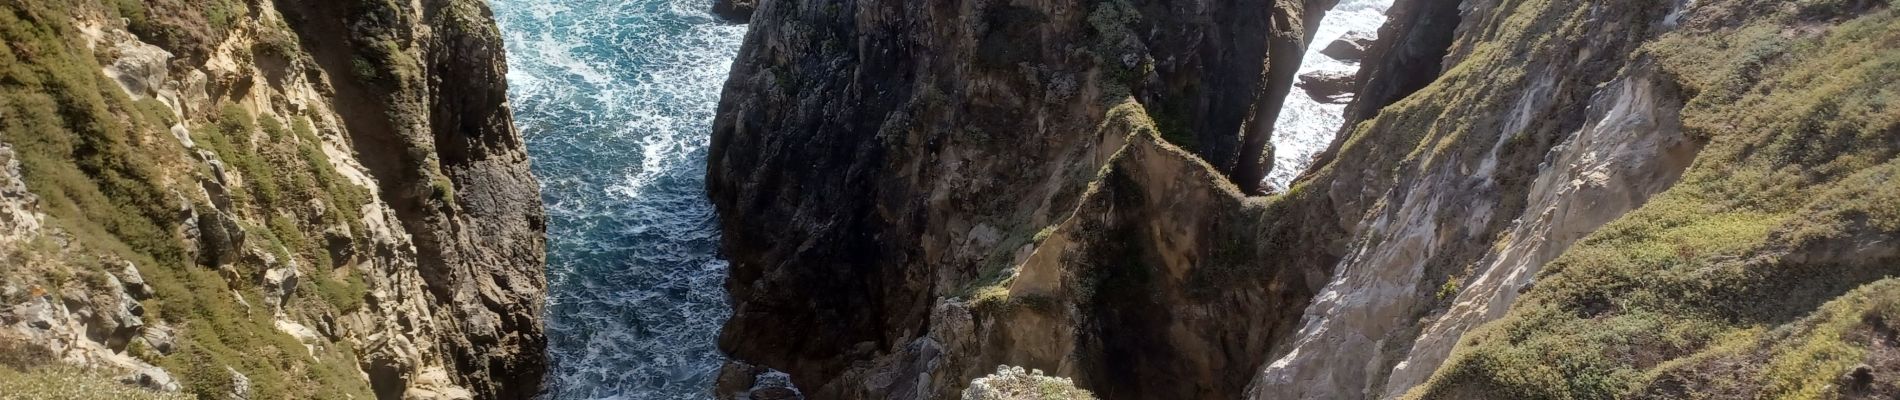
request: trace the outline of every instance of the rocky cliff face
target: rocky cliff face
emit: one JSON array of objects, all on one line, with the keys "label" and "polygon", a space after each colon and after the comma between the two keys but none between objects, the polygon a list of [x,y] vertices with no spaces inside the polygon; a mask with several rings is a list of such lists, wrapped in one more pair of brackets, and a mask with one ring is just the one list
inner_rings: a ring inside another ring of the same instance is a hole
[{"label": "rocky cliff face", "polygon": [[[801,389],[820,397],[953,398],[966,383],[1006,363],[1056,372],[1108,397],[1233,397],[1243,390],[1247,377],[1221,372],[1260,364],[1272,340],[1286,333],[1323,275],[1316,268],[1253,269],[1236,264],[1292,243],[1245,243],[1257,230],[1326,237],[1262,215],[1288,212],[1245,199],[1225,177],[1263,166],[1266,132],[1248,121],[1272,121],[1274,94],[1289,90],[1303,45],[1309,5],[1296,2],[939,2],[923,4],[894,1],[824,2],[759,2],[716,119],[707,185],[721,216],[736,313],[721,337],[722,347],[744,362],[788,371]],[[1249,276],[1247,291],[1222,292],[1217,282]],[[728,380],[747,380],[752,369],[734,366]],[[1177,200],[1169,191],[1198,194],[1193,200]]]},{"label": "rocky cliff face", "polygon": [[1893,105],[1900,26],[1888,1],[1570,1],[1400,0],[1369,50],[1340,137],[1286,194],[1248,197],[1249,161],[1268,150],[1252,121],[1272,121],[1308,28],[1326,4],[1215,2],[810,2],[760,1],[715,126],[709,188],[725,229],[735,313],[720,342],[737,360],[723,379],[737,392],[764,366],[783,371],[815,398],[942,398],[1002,364],[1040,369],[1105,398],[1364,398],[1851,397],[1895,394],[1894,234],[1892,174],[1900,117]]},{"label": "rocky cliff face", "polygon": [[537,393],[545,365],[540,324],[544,229],[539,197],[507,105],[502,49],[485,5],[478,1],[91,1],[0,4],[6,39],[0,145],[8,166],[0,187],[5,233],[0,235],[1,353],[17,354],[7,366],[29,382],[65,373],[58,363],[96,368],[85,375],[216,398],[294,398],[347,395],[362,398],[519,398]]}]

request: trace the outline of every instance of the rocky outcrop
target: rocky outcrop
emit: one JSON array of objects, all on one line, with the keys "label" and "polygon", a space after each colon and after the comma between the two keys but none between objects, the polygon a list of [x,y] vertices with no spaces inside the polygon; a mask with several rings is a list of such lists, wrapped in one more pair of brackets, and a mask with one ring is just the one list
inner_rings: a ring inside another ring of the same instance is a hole
[{"label": "rocky outcrop", "polygon": [[729,22],[738,23],[745,23],[749,21],[757,6],[757,0],[716,0],[711,10],[713,15]]},{"label": "rocky outcrop", "polygon": [[[1491,275],[1472,264],[1490,257],[1536,265],[1523,255],[1497,254],[1501,240],[1523,240],[1560,250],[1567,240],[1595,228],[1590,222],[1615,218],[1671,184],[1695,148],[1665,127],[1648,131],[1615,124],[1660,123],[1642,117],[1670,118],[1668,89],[1643,89],[1641,100],[1593,94],[1634,58],[1632,52],[1667,8],[1627,9],[1572,23],[1586,31],[1561,39],[1515,40],[1494,44],[1504,52],[1543,48],[1587,48],[1578,54],[1548,54],[1527,58],[1459,51],[1481,45],[1481,38],[1451,35],[1507,20],[1508,11],[1476,8],[1460,20],[1442,1],[1395,4],[1391,20],[1365,64],[1368,69],[1399,68],[1386,73],[1372,72],[1348,112],[1348,131],[1341,137],[1336,160],[1311,176],[1307,184],[1328,188],[1343,216],[1356,216],[1354,254],[1334,268],[1337,275],[1308,312],[1300,335],[1262,372],[1252,388],[1253,399],[1378,397],[1410,388],[1405,373],[1436,368],[1436,363],[1421,357],[1399,366],[1420,341],[1421,320],[1438,315],[1456,296],[1484,293],[1507,274],[1527,279],[1536,267]],[[1635,183],[1591,165],[1556,163],[1578,157],[1602,158],[1621,147],[1646,141],[1663,143],[1630,150],[1634,159],[1656,158],[1657,165],[1641,165]],[[1605,198],[1592,211],[1571,211],[1568,201],[1590,202],[1589,191],[1565,193],[1551,181],[1586,174],[1592,177],[1576,186],[1603,188]],[[1554,219],[1573,219],[1567,232],[1517,232],[1529,237],[1512,236],[1511,227],[1531,228]],[[1590,124],[1617,125],[1623,140],[1589,141]],[[1610,112],[1618,101],[1641,104],[1640,116],[1628,117]],[[1467,68],[1458,76],[1430,77],[1440,63]],[[1386,379],[1397,371],[1399,387],[1388,387]],[[1557,174],[1538,187],[1538,174]],[[1432,68],[1398,67],[1429,62]],[[1551,216],[1556,211],[1591,215]],[[1463,20],[1456,30],[1442,23]],[[1406,97],[1401,101],[1380,100],[1395,95]]]},{"label": "rocky outcrop", "polygon": [[1351,73],[1332,71],[1315,71],[1299,76],[1299,83],[1295,85],[1303,90],[1311,97],[1319,101],[1329,103],[1344,103],[1351,99],[1347,96],[1356,86],[1353,81],[1354,77]]},{"label": "rocky outcrop", "polygon": [[1386,106],[1401,99],[1422,88],[1436,79],[1448,63],[1446,58],[1453,45],[1454,34],[1462,25],[1461,0],[1412,0],[1396,2],[1387,10],[1388,21],[1377,34],[1377,39],[1361,59],[1357,82],[1361,82],[1353,104],[1346,109],[1343,130],[1348,130],[1358,123],[1370,117]]},{"label": "rocky outcrop", "polygon": [[0,299],[47,321],[9,324],[0,337],[47,348],[55,360],[126,372],[124,381],[211,397],[516,398],[538,394],[545,363],[539,318],[543,288],[543,220],[537,188],[506,104],[505,66],[498,36],[481,1],[380,2],[74,1],[0,6],[12,46],[3,90],[8,99],[60,99],[0,104],[10,121],[0,139],[19,156],[25,189],[40,201],[6,202],[5,215],[29,215],[45,223],[12,223],[18,240],[0,240],[0,257],[14,257],[0,285]]},{"label": "rocky outcrop", "polygon": [[[864,1],[826,9],[792,2],[763,2],[726,91],[715,130],[708,188],[722,216],[736,312],[721,346],[744,363],[785,371],[812,398],[948,398],[1002,364],[1046,371],[1104,398],[1648,398],[1890,395],[1895,302],[1879,300],[1892,289],[1895,123],[1891,99],[1895,14],[1885,2],[1694,1],[1536,2],[1401,0],[1365,55],[1340,137],[1284,195],[1250,197],[1243,186],[1261,120],[1271,121],[1292,74],[1279,67],[1316,5],[1283,3],[1261,11],[1214,1],[1201,10],[1132,2],[1021,5],[980,2],[907,7]],[[1227,37],[1222,15],[1260,12],[1272,38]],[[837,332],[822,338],[774,336],[789,331]],[[1259,83],[1232,84],[1236,74],[1267,77]]]},{"label": "rocky outcrop", "polygon": [[[1260,363],[1276,331],[1285,332],[1318,277],[1300,269],[1261,273],[1257,291],[1232,298],[1190,287],[1215,280],[1233,264],[1203,265],[1189,260],[1254,251],[1249,246],[1184,253],[1175,239],[1139,235],[1141,219],[1165,214],[1161,204],[1139,203],[1106,216],[1077,209],[1112,205],[1111,194],[1167,188],[1159,179],[1139,174],[1140,189],[1094,190],[1111,161],[1160,164],[1197,176],[1182,188],[1204,196],[1177,206],[1251,215],[1268,211],[1247,205],[1226,177],[1266,149],[1258,130],[1242,131],[1244,120],[1270,120],[1277,106],[1255,104],[1290,89],[1305,33],[1306,4],[1216,1],[1189,6],[1137,1],[1014,3],[865,1],[834,3],[767,1],[760,3],[723,96],[709,160],[708,192],[720,213],[735,311],[721,336],[721,347],[740,361],[788,372],[800,390],[817,398],[951,398],[971,380],[1005,363],[1067,376],[1105,398],[1236,396],[1247,378],[1221,372]],[[1124,245],[1129,258],[1099,258],[1100,269],[1171,278],[1142,283],[1172,290],[1155,301],[1191,301],[1203,314],[1175,314],[1166,309],[1117,307],[1150,295],[1131,287],[1015,289],[1024,275],[1069,276],[1093,286],[1112,275],[1034,258],[1065,253],[1050,241],[1090,245],[1117,237],[1142,238]],[[1189,243],[1239,243],[1237,232],[1268,228],[1198,219],[1168,229],[1206,233]],[[1182,332],[1177,351],[1127,352],[1129,341],[1164,332]],[[1063,225],[1097,219],[1083,232],[1057,234]],[[1198,350],[1215,348],[1254,349],[1228,358]],[[1140,144],[1140,156],[1116,156]],[[782,335],[788,331],[827,332],[823,335]],[[1006,336],[1015,344],[985,344]]]},{"label": "rocky outcrop", "polygon": [[1374,33],[1359,31],[1347,32],[1340,38],[1330,43],[1319,52],[1323,55],[1338,60],[1356,62],[1364,58],[1368,50],[1375,42]]}]

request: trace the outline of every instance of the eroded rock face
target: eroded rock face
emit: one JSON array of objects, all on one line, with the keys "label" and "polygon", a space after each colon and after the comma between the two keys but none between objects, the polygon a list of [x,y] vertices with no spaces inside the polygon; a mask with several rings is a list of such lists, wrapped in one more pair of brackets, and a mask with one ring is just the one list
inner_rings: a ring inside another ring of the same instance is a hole
[{"label": "eroded rock face", "polygon": [[[543,220],[537,188],[506,103],[502,47],[484,2],[463,0],[330,2],[324,1],[207,2],[63,0],[0,5],[0,18],[54,38],[8,36],[9,43],[35,43],[36,50],[0,60],[11,74],[0,87],[9,99],[78,96],[74,106],[53,113],[11,101],[0,114],[38,124],[36,130],[0,130],[0,226],[0,346],[28,342],[51,353],[49,359],[123,374],[123,382],[214,397],[524,398],[538,393],[545,362],[539,317],[543,290]],[[24,132],[60,140],[93,143],[80,159]],[[164,371],[147,361],[179,359],[195,371]],[[266,370],[246,358],[282,359]],[[23,76],[46,84],[21,86]]]},{"label": "eroded rock face", "polygon": [[[1119,311],[1108,305],[1146,294],[1118,291],[1063,290],[1042,313],[1016,315],[987,308],[991,301],[1036,303],[1049,294],[1017,295],[1008,283],[1033,269],[1095,283],[1090,271],[1057,265],[1026,267],[1033,254],[1059,254],[1047,241],[1086,201],[1099,172],[1129,143],[1175,142],[1163,158],[1198,177],[1190,185],[1235,214],[1249,214],[1225,176],[1242,171],[1243,158],[1265,154],[1265,143],[1242,122],[1270,117],[1279,107],[1256,103],[1290,89],[1307,26],[1307,4],[1221,1],[1181,4],[1135,1],[1026,3],[858,1],[834,2],[763,1],[752,16],[751,31],[724,92],[709,159],[708,193],[720,212],[735,312],[721,336],[721,347],[740,360],[788,372],[801,390],[815,398],[952,398],[971,380],[1004,363],[1052,371],[1111,398],[1234,396],[1247,378],[1223,372],[1259,362],[1274,331],[1287,331],[1290,317],[1312,280],[1289,268],[1290,276],[1250,283],[1275,288],[1233,299],[1196,291],[1206,316],[1178,316],[1161,307]],[[1125,341],[1172,329],[1209,333],[1184,336],[1180,351],[1123,352]],[[990,340],[1031,325],[1051,330],[1008,344]],[[1135,247],[1175,255],[1171,240],[1151,237]],[[1249,355],[1210,357],[1196,349],[1253,348]],[[1183,276],[1163,283],[1181,297],[1196,278]],[[1247,231],[1209,221],[1179,229]],[[1111,264],[1157,274],[1162,265],[1130,265],[1132,258]],[[1178,258],[1166,258],[1182,271],[1212,271]],[[1201,241],[1244,240],[1222,234]],[[783,335],[789,331],[827,332],[823,335]],[[1210,251],[1165,257],[1208,257]]]},{"label": "eroded rock face", "polygon": [[[762,3],[715,124],[709,190],[722,215],[735,309],[721,346],[744,361],[785,371],[813,398],[946,398],[1001,364],[1040,370],[1106,398],[1674,398],[1741,393],[1756,397],[1809,393],[1861,396],[1893,393],[1878,366],[1894,364],[1896,227],[1897,121],[1887,99],[1895,76],[1873,67],[1895,65],[1896,14],[1879,2],[1793,3],[1755,0],[1548,2],[1401,0],[1365,56],[1342,134],[1309,172],[1281,196],[1253,197],[1226,178],[1244,176],[1254,126],[1241,121],[1271,115],[1284,43],[1197,30],[1181,43],[1166,27],[1188,10],[1134,2],[1017,5],[852,3],[833,11],[790,2]],[[1183,58],[1224,44],[1267,49],[1259,69],[1211,61],[1239,56]],[[1265,13],[1269,31],[1298,36],[1302,7],[1282,1]],[[1200,86],[1240,70],[1268,76],[1259,86]],[[1214,22],[1231,4],[1196,4]],[[834,337],[781,336],[786,331],[839,333]],[[1262,101],[1223,103],[1238,92]]]},{"label": "eroded rock face", "polygon": [[[1676,103],[1665,89],[1641,91],[1640,99],[1615,100],[1613,95],[1597,95],[1600,85],[1615,79],[1616,66],[1631,62],[1631,53],[1666,6],[1594,16],[1589,29],[1610,29],[1576,35],[1560,46],[1590,48],[1581,55],[1554,55],[1526,60],[1464,53],[1482,38],[1452,34],[1481,31],[1502,20],[1488,2],[1466,3],[1462,18],[1455,2],[1418,1],[1397,3],[1379,42],[1367,57],[1360,77],[1367,80],[1348,111],[1348,128],[1340,139],[1380,137],[1343,148],[1327,168],[1306,182],[1327,191],[1355,238],[1333,279],[1307,312],[1300,334],[1262,372],[1251,389],[1252,398],[1371,398],[1401,394],[1419,379],[1405,375],[1437,368],[1435,360],[1421,356],[1401,365],[1407,352],[1433,353],[1442,335],[1430,334],[1420,346],[1421,330],[1434,330],[1420,318],[1439,315],[1457,295],[1490,292],[1494,289],[1457,292],[1468,285],[1489,286],[1502,277],[1475,278],[1469,266],[1491,257],[1515,258],[1492,244],[1508,238],[1546,243],[1557,253],[1575,237],[1636,207],[1651,194],[1668,188],[1694,150],[1673,150],[1675,145],[1648,146],[1631,158],[1657,161],[1624,179],[1613,173],[1593,173],[1617,201],[1589,200],[1589,195],[1533,184],[1538,174],[1586,174],[1587,165],[1547,163],[1546,154],[1561,158],[1564,151],[1603,157],[1620,146],[1645,142],[1686,143],[1671,129],[1616,128],[1629,138],[1592,142],[1588,128],[1593,114],[1613,125],[1635,120],[1664,125]],[[1548,209],[1572,200],[1604,207],[1565,223],[1567,232],[1511,232],[1509,228],[1551,220]],[[1441,64],[1497,72],[1491,75],[1466,73],[1451,81],[1435,76]],[[1633,112],[1656,118],[1618,116],[1608,111],[1620,102],[1639,104]],[[1514,272],[1496,272],[1527,279],[1543,261],[1531,260]],[[1438,144],[1425,153],[1399,154],[1451,136],[1462,131],[1456,142]],[[1499,44],[1507,49],[1557,45],[1529,40]],[[1441,90],[1413,94],[1407,89],[1429,84]],[[1482,307],[1509,307],[1508,299]],[[1407,97],[1395,105],[1392,96]]]},{"label": "eroded rock face", "polygon": [[[448,324],[439,339],[451,363],[449,376],[483,397],[517,398],[536,393],[547,366],[540,318],[545,284],[545,218],[536,184],[507,102],[505,53],[485,2],[442,0],[419,5],[375,2],[353,5],[318,3],[280,6],[287,13],[317,20],[294,28],[303,39],[316,44],[310,51],[318,64],[333,72],[353,71],[358,57],[387,59],[373,76],[358,82],[332,81],[339,96],[362,96],[377,101],[338,110],[354,133],[352,140],[360,149],[391,145],[430,151],[365,152],[365,164],[402,225],[413,237],[419,274]],[[397,50],[384,47],[391,39],[406,45]],[[415,32],[418,26],[430,27],[425,37]]]}]

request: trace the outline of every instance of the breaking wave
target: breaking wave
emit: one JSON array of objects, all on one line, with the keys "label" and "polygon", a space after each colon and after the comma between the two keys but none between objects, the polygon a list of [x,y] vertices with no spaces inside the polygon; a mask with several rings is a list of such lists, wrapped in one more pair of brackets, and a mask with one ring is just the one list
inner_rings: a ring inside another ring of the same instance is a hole
[{"label": "breaking wave", "polygon": [[715,344],[719,328],[729,314],[722,285],[727,264],[718,257],[716,217],[702,190],[709,131],[720,89],[745,32],[744,26],[721,24],[707,14],[709,0],[491,0],[510,55],[509,79],[517,124],[522,131],[542,185],[549,218],[549,295],[546,319],[551,364],[547,397],[558,399],[705,399],[723,359]]}]

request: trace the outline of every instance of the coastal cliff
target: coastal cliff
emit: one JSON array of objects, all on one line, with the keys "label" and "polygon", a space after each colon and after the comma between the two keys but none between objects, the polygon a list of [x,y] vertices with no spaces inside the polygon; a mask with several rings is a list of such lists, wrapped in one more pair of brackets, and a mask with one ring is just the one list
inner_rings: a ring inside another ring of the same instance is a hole
[{"label": "coastal cliff", "polygon": [[202,398],[521,398],[538,394],[546,363],[541,325],[545,229],[538,189],[507,104],[504,54],[485,3],[471,0],[389,1],[65,0],[0,4],[6,48],[0,58],[0,272],[0,391],[58,397],[64,381],[110,391],[119,382],[149,388],[127,396],[195,395]]},{"label": "coastal cliff", "polygon": [[807,398],[986,398],[1004,383],[1057,377],[1100,398],[1357,398],[1878,397],[1899,394],[1895,334],[1896,191],[1890,180],[1900,142],[1900,114],[1893,106],[1900,24],[1888,2],[1865,0],[1543,1],[1397,0],[1363,61],[1353,102],[1332,146],[1283,194],[1255,193],[1272,121],[1325,2],[957,1],[925,3],[758,1],[715,122],[707,188],[721,218],[734,313],[720,340],[733,359],[722,377],[722,394],[783,390],[786,383],[759,373],[778,370]]},{"label": "coastal cliff", "polygon": [[[1171,398],[1236,397],[1248,377],[1224,372],[1264,363],[1270,343],[1291,332],[1306,301],[1324,280],[1323,269],[1291,267],[1300,260],[1332,259],[1321,247],[1245,240],[1263,233],[1325,240],[1335,232],[1266,216],[1297,212],[1245,198],[1228,176],[1263,176],[1277,97],[1291,88],[1310,18],[1329,3],[1219,1],[1190,4],[1127,1],[1018,3],[865,1],[834,3],[762,1],[750,17],[751,30],[723,94],[709,158],[708,192],[720,213],[735,309],[720,345],[738,360],[728,370],[727,387],[746,388],[756,365],[786,371],[799,388],[820,398],[946,398],[1002,363],[1055,372],[1107,396]],[[1259,259],[1285,261],[1285,268],[1241,265]],[[1217,290],[1244,276],[1245,291]],[[1184,201],[1168,192],[1200,194]]]}]

